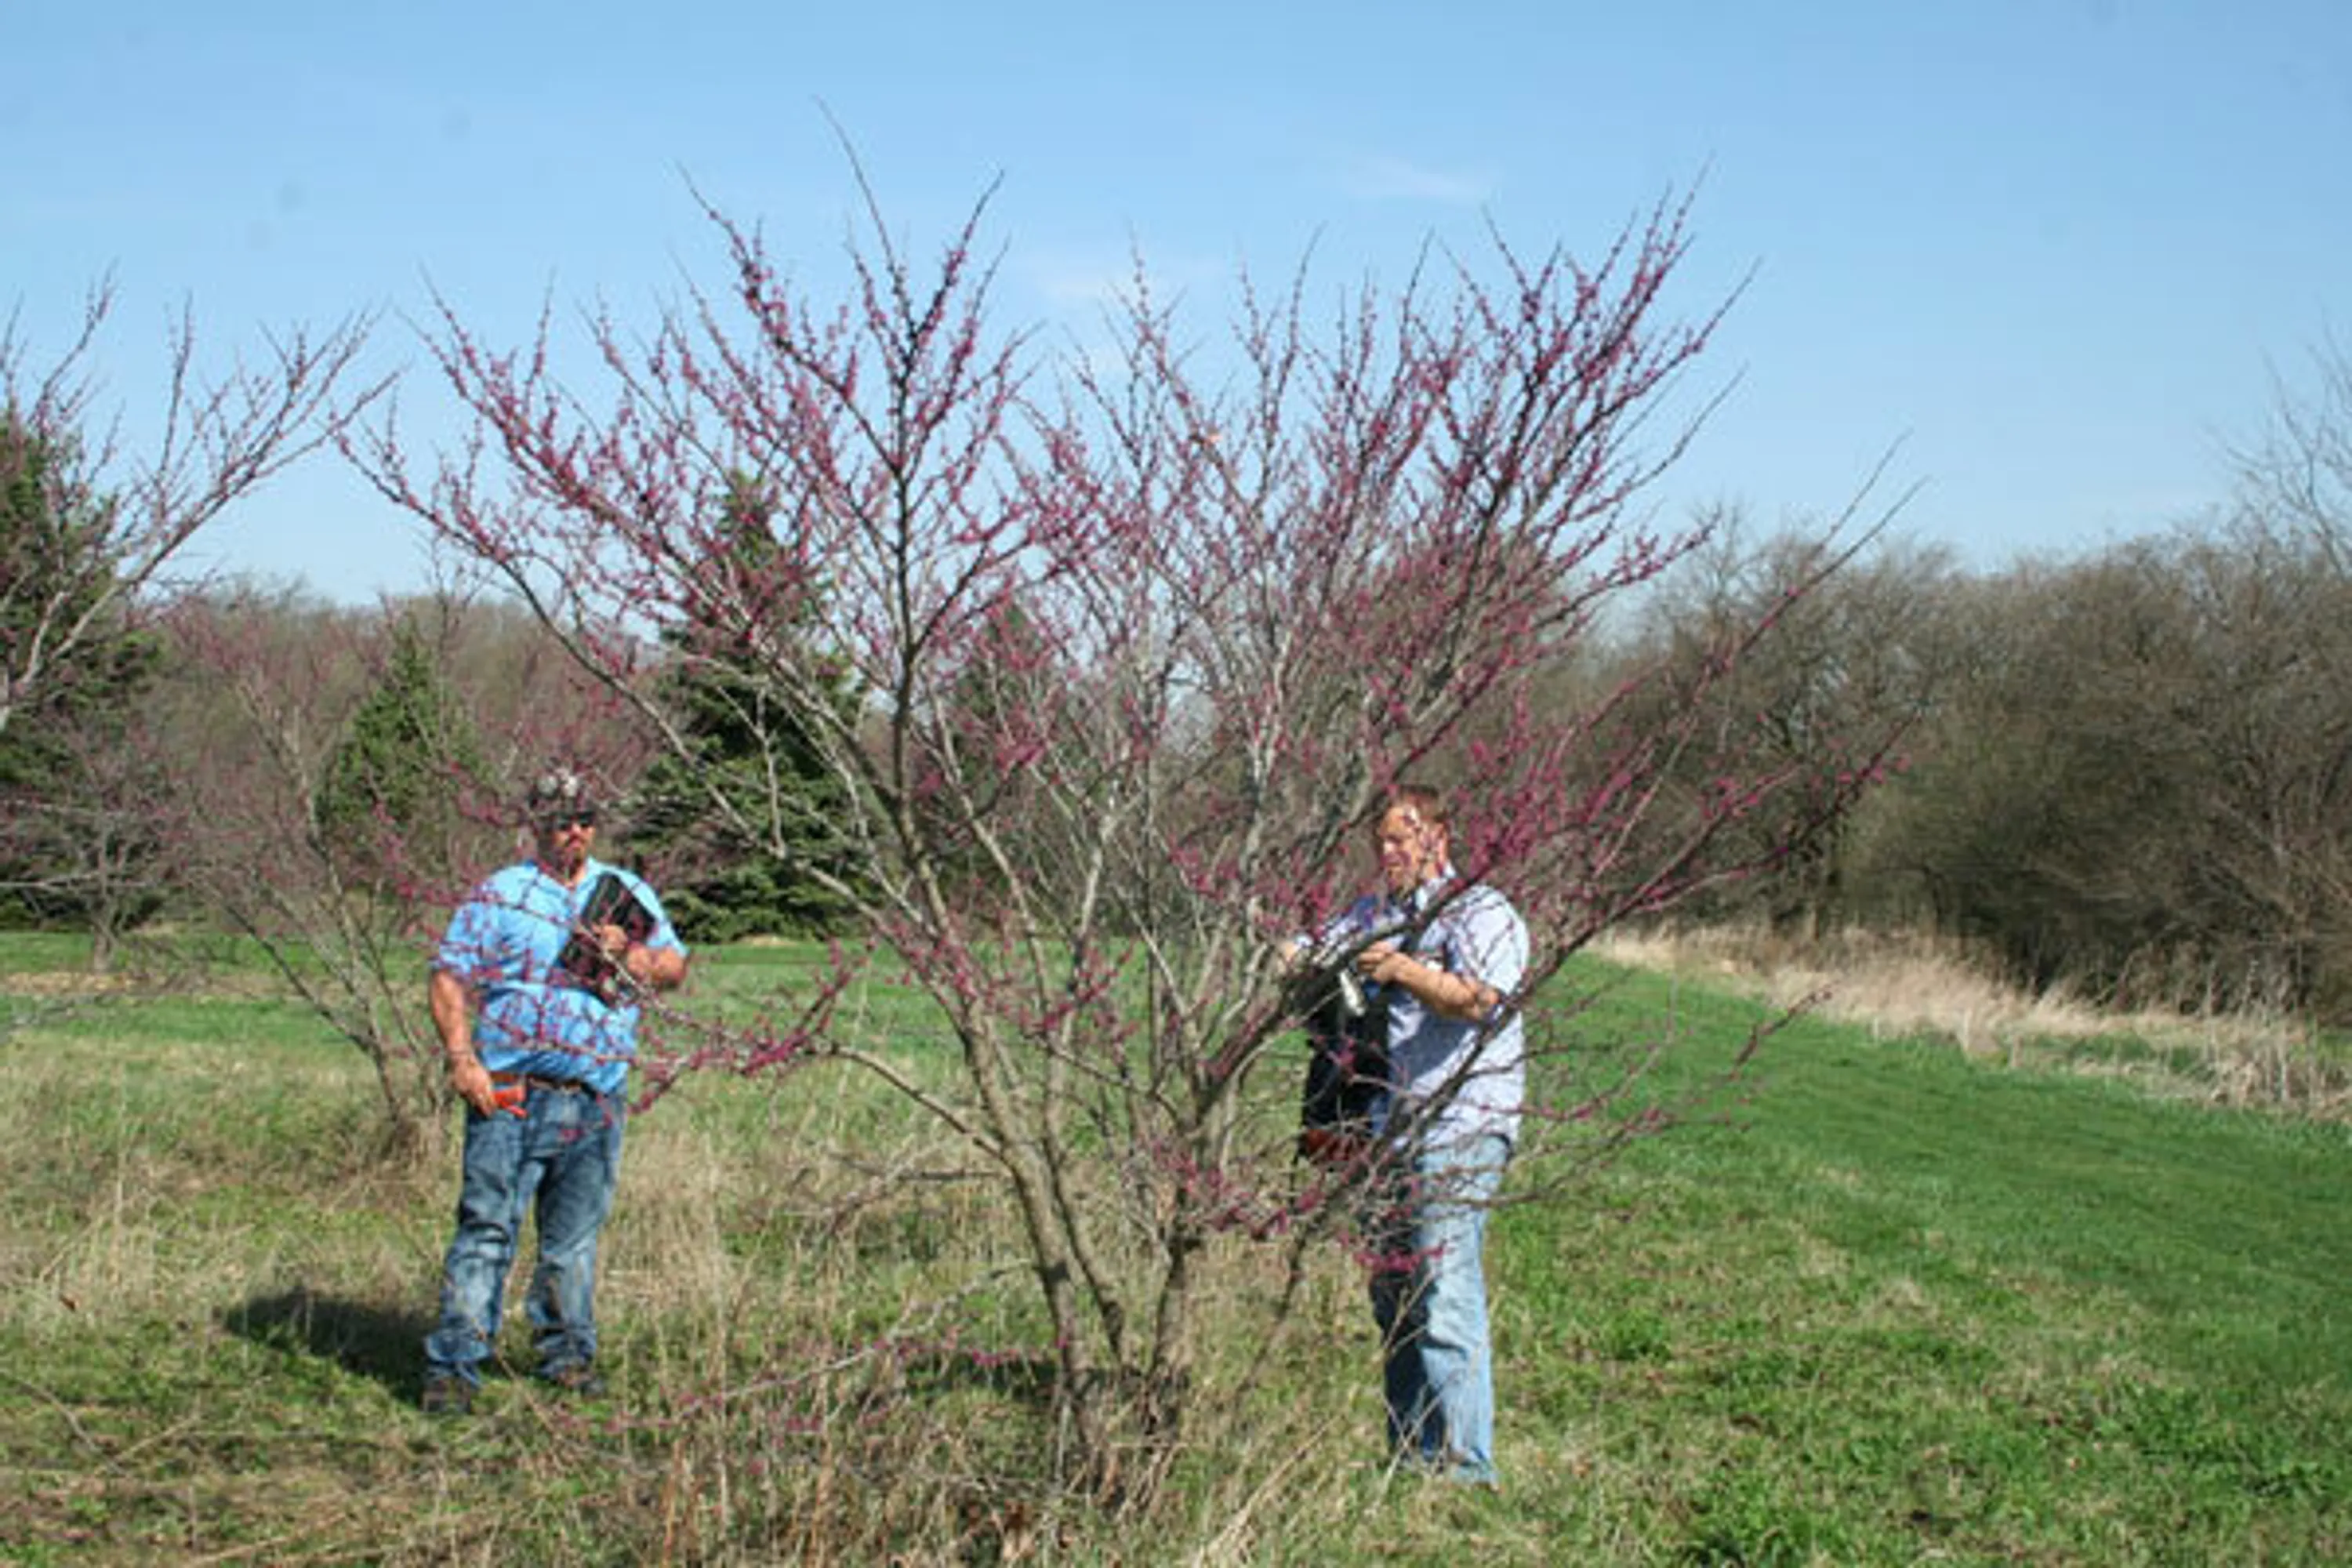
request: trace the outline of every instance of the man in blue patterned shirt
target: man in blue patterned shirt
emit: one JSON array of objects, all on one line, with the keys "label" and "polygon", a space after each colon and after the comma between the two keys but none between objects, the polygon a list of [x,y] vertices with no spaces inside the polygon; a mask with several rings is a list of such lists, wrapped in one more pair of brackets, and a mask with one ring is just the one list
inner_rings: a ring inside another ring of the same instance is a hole
[{"label": "man in blue patterned shirt", "polygon": [[559,767],[538,779],[525,801],[535,845],[532,858],[491,874],[456,912],[434,960],[427,994],[456,1093],[468,1108],[456,1233],[446,1255],[438,1327],[426,1338],[423,1407],[433,1414],[467,1412],[501,1323],[503,1289],[528,1205],[535,1204],[539,1253],[526,1307],[535,1330],[540,1375],[571,1393],[596,1394],[593,1291],[597,1244],[617,1180],[625,1117],[625,1089],[644,994],[682,984],[688,957],[651,888],[633,874],[593,858],[597,805],[581,775]]}]

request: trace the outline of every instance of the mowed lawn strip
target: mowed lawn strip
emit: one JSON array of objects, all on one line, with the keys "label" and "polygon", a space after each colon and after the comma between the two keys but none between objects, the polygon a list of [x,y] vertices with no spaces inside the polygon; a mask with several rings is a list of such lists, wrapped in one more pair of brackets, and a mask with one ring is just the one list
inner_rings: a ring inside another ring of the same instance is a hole
[{"label": "mowed lawn strip", "polygon": [[[2114,1079],[2011,1071],[1935,1042],[1874,1042],[1866,1030],[1799,1018],[1772,1037],[1751,1071],[1671,1131],[1642,1142],[1593,1184],[1590,1204],[1508,1215],[1497,1225],[1506,1405],[1531,1392],[1535,1417],[1519,1425],[1529,1467],[1563,1497],[1595,1492],[1586,1513],[1630,1509],[1695,1560],[2323,1561],[2347,1543],[2352,1321],[2341,1287],[2352,1275],[2352,1140],[2343,1128],[2168,1102]],[[1685,1041],[1669,1079],[1687,1088],[1721,1068],[1763,1010],[1663,976],[1593,969],[1610,994],[1579,1026],[1597,1037],[1651,1033],[1670,1015]]]}]

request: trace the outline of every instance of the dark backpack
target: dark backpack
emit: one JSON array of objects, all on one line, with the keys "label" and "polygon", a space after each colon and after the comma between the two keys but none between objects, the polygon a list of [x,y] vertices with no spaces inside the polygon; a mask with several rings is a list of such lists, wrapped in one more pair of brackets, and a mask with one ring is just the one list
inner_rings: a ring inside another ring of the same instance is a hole
[{"label": "dark backpack", "polygon": [[1314,1133],[1369,1140],[1388,1085],[1387,1011],[1378,987],[1366,985],[1340,969],[1318,973],[1303,1015],[1310,1049],[1301,1106],[1302,1147],[1315,1141]]}]

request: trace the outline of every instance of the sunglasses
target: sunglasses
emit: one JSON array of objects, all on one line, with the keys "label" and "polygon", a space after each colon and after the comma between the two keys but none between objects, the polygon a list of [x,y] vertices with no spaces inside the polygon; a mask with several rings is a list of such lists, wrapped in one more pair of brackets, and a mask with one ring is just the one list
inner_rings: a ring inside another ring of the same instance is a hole
[{"label": "sunglasses", "polygon": [[575,828],[593,828],[597,824],[597,815],[592,810],[550,815],[537,819],[537,826],[543,831],[553,832]]}]

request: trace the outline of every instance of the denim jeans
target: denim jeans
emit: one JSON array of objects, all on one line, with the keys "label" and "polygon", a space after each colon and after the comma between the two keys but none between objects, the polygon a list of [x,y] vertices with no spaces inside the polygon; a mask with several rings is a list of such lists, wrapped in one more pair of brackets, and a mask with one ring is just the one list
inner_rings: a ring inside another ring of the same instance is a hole
[{"label": "denim jeans", "polygon": [[438,1327],[425,1342],[428,1375],[453,1373],[478,1384],[480,1363],[492,1352],[502,1317],[503,1293],[526,1213],[536,1203],[538,1257],[527,1302],[542,1376],[592,1362],[596,1347],[593,1300],[598,1237],[610,1210],[621,1158],[626,1104],[618,1096],[529,1089],[521,1119],[503,1110],[488,1118],[468,1109],[456,1232],[446,1255]]},{"label": "denim jeans", "polygon": [[1494,1480],[1492,1355],[1482,1262],[1484,1230],[1511,1150],[1507,1139],[1490,1135],[1421,1152],[1400,1184],[1370,1288],[1374,1313],[1382,1335],[1384,1391],[1390,1442],[1397,1459],[1466,1481]]}]

